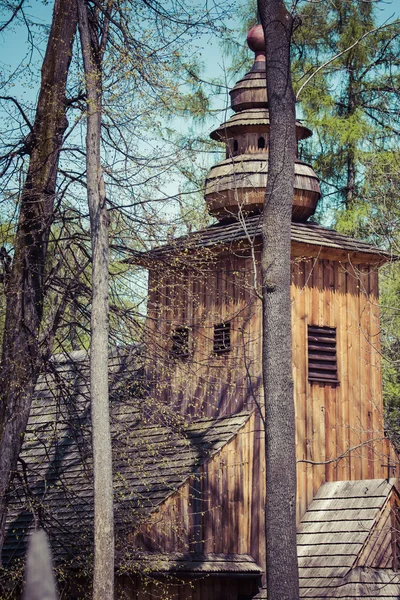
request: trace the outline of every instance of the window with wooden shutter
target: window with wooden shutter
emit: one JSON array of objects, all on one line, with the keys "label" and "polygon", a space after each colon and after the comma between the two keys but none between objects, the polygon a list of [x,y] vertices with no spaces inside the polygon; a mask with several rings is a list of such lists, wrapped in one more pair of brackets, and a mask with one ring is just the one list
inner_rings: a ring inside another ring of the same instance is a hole
[{"label": "window with wooden shutter", "polygon": [[172,344],[171,353],[174,357],[181,358],[187,358],[189,355],[189,331],[188,327],[179,327],[174,330],[172,336]]},{"label": "window with wooden shutter", "polygon": [[230,351],[231,347],[231,341],[230,336],[231,332],[230,323],[228,322],[224,322],[214,326],[213,352],[217,354],[225,353]]},{"label": "window with wooden shutter", "polygon": [[314,382],[338,384],[337,358],[336,337],[336,328],[322,327],[308,325],[308,381]]}]

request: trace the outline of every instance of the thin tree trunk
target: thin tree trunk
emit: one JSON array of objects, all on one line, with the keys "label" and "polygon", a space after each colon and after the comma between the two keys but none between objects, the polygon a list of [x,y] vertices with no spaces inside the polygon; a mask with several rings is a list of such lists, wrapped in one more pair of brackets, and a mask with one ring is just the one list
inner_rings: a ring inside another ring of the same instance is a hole
[{"label": "thin tree trunk", "polygon": [[25,574],[25,587],[23,600],[58,600],[57,588],[52,567],[52,561],[51,552],[47,537],[43,530],[33,531],[31,535],[27,554]]},{"label": "thin tree trunk", "polygon": [[3,546],[7,505],[7,490],[14,473],[29,415],[32,397],[40,368],[38,337],[42,319],[44,291],[44,276],[50,228],[52,223],[59,154],[67,124],[65,112],[65,101],[66,85],[77,21],[76,5],[69,0],[55,0],[52,24],[42,70],[41,84],[35,120],[31,134],[31,153],[28,171],[23,191],[11,273],[6,292],[6,313],[0,370],[0,551]]},{"label": "thin tree trunk", "polygon": [[354,144],[350,144],[347,151],[347,180],[345,198],[346,196],[345,203],[346,209],[350,209],[355,196],[355,151]]},{"label": "thin tree trunk", "polygon": [[296,154],[295,119],[295,97],[292,89],[290,65],[290,49],[293,21],[282,0],[259,0],[258,6],[266,42],[267,88],[271,125],[268,164],[268,177],[262,227],[262,238],[263,244],[261,261],[263,301],[263,356],[262,360],[265,406],[266,468],[266,505],[265,509],[267,594],[269,600],[299,600],[298,567],[296,541],[296,483],[295,418],[292,373],[292,347],[290,285],[291,218],[294,184],[294,166]]},{"label": "thin tree trunk", "polygon": [[[349,142],[347,149],[347,177],[345,195],[345,203],[346,209],[350,208],[355,196],[355,175],[356,171],[355,162],[355,142]],[[349,73],[348,102],[347,112],[348,116],[352,116],[355,112],[356,108],[356,104],[354,90],[354,82],[351,61],[349,61],[348,69]]]},{"label": "thin tree trunk", "polygon": [[92,298],[91,321],[90,366],[90,382],[94,484],[94,556],[93,599],[110,600],[114,597],[114,535],[112,457],[109,409],[108,382],[108,279],[109,245],[108,232],[109,224],[101,162],[101,144],[102,88],[101,57],[98,47],[94,48],[93,40],[89,26],[87,4],[84,0],[77,0],[79,20],[79,27],[84,65],[87,99],[87,125],[86,148],[87,186],[91,228],[92,256]]}]

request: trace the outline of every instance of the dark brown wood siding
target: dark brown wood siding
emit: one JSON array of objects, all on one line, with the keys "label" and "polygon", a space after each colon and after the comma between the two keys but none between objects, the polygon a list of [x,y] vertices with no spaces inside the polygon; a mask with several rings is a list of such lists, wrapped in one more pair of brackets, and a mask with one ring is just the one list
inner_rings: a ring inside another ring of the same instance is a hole
[{"label": "dark brown wood siding", "polygon": [[196,552],[207,554],[250,554],[260,566],[265,567],[264,521],[265,483],[265,463],[263,459],[264,443],[264,435],[258,412],[254,412],[232,441],[228,442],[215,457],[207,461],[199,469],[178,491],[165,501],[155,513],[132,534],[130,541],[137,548],[152,552],[177,552],[181,553]]},{"label": "dark brown wood siding", "polygon": [[[293,373],[295,394],[298,471],[298,516],[302,516],[321,484],[326,481],[385,477],[385,454],[387,447],[383,440],[382,395],[379,331],[378,274],[376,265],[362,263],[357,255],[338,256],[328,249],[311,251],[304,245],[294,244],[292,260]],[[156,270],[150,275],[149,330],[149,376],[154,380],[156,393],[161,401],[174,406],[189,418],[195,415],[218,416],[256,407],[261,391],[261,302],[259,296],[259,250],[255,248],[253,257],[250,247],[245,251],[216,255],[201,270],[176,268]],[[335,328],[336,334],[338,384],[334,386],[308,381],[307,330],[308,325]],[[190,332],[190,358],[182,360],[170,359],[171,332],[178,326],[188,327]],[[218,355],[213,352],[213,326],[229,320],[231,331],[231,350]]]},{"label": "dark brown wood siding", "polygon": [[209,576],[203,576],[195,578],[173,577],[166,578],[142,577],[131,576],[119,579],[119,584],[123,591],[119,597],[128,600],[223,600],[246,600],[253,597],[257,593],[258,589],[256,580],[233,577]]}]

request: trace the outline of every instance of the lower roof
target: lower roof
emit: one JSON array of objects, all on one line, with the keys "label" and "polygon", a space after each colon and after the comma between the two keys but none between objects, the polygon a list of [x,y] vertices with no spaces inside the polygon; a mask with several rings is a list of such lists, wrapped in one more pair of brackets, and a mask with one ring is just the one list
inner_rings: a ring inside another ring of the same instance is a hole
[{"label": "lower roof", "polygon": [[[322,484],[303,518],[297,536],[299,571],[300,598],[309,600],[366,599],[400,600],[400,573],[390,568],[377,568],[359,564],[362,551],[372,539],[378,540],[382,524],[381,516],[395,489],[395,480],[376,479],[376,480],[342,481]],[[267,591],[263,587],[253,600],[267,600]]]},{"label": "lower roof", "polygon": [[147,553],[143,552],[136,555],[132,560],[131,567],[133,571],[156,574],[170,574],[174,573],[183,575],[212,574],[224,575],[243,574],[250,576],[258,577],[262,574],[263,570],[250,555],[244,554],[216,554],[212,553],[208,554],[192,553]]},{"label": "lower roof", "polygon": [[395,480],[378,479],[374,480],[345,481],[326,483],[319,489],[302,520],[297,536],[301,598],[318,599],[349,598],[400,598],[400,574],[395,572],[390,568],[375,568],[360,564],[361,553],[373,536],[378,540],[382,525],[381,517],[394,489]]},{"label": "lower roof", "polygon": [[[87,355],[83,354],[73,360],[67,360],[62,356],[51,362],[49,372],[42,376],[37,387],[25,436],[17,473],[12,485],[2,562],[9,565],[24,556],[29,532],[39,526],[44,528],[49,536],[55,561],[79,568],[92,545],[93,529],[93,486],[90,408]],[[149,395],[140,397],[137,366],[140,361],[135,348],[130,355],[117,355],[111,361],[111,379],[110,384],[116,530],[121,535],[142,522],[190,478],[198,467],[213,456],[238,433],[250,417],[250,412],[215,419],[205,418],[188,423],[171,409],[152,400]]]},{"label": "lower roof", "polygon": [[[391,569],[377,569],[368,567],[355,567],[348,572],[343,578],[339,579],[335,578],[330,581],[320,582],[320,585],[309,588],[305,587],[300,577],[300,598],[305,598],[315,600],[335,600],[340,599],[344,600],[361,599],[398,600],[400,597],[400,578],[399,574]],[[267,591],[264,587],[252,600],[267,600]]]}]

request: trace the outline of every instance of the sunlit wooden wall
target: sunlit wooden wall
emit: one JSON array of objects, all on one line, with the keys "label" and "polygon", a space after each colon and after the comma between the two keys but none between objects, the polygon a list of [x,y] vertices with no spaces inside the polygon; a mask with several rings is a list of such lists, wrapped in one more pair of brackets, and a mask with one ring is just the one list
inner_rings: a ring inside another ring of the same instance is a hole
[{"label": "sunlit wooden wall", "polygon": [[[379,336],[378,275],[377,257],[354,253],[350,254],[327,248],[316,248],[297,243],[292,247],[292,278],[293,372],[296,421],[298,472],[298,515],[303,514],[323,481],[386,477],[387,446],[384,440],[380,346]],[[148,328],[148,371],[154,394],[159,401],[191,418],[198,416],[219,416],[255,408],[260,404],[262,396],[261,361],[261,317],[259,249],[248,247],[230,248],[229,252],[211,253],[203,265],[162,266],[151,271]],[[338,385],[308,382],[307,325],[336,327],[338,376]],[[227,321],[231,323],[231,350],[218,356],[213,353],[213,326]],[[179,326],[189,327],[189,357],[182,359],[171,356],[171,334]]]}]

